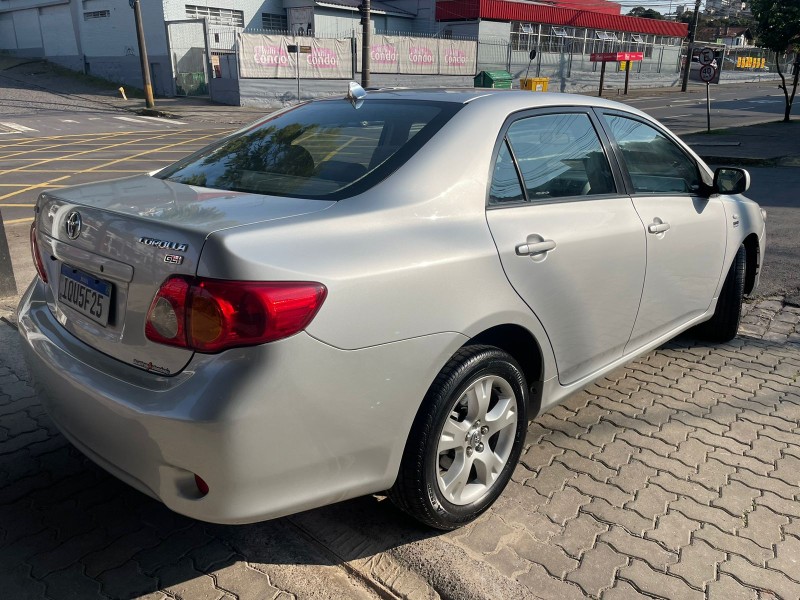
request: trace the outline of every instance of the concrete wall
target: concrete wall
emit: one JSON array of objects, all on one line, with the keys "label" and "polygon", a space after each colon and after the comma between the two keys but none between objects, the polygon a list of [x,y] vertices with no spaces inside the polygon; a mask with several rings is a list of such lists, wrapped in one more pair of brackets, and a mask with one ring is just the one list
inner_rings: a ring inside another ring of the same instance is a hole
[{"label": "concrete wall", "polygon": [[59,5],[39,9],[39,23],[42,35],[45,56],[77,56],[79,53],[74,29],[70,26],[72,22],[72,15],[69,5]]},{"label": "concrete wall", "polygon": [[484,40],[502,42],[510,42],[511,23],[507,22],[481,21],[479,24],[479,39]]},{"label": "concrete wall", "polygon": [[[78,24],[83,52],[91,62],[93,57],[106,56],[138,56],[138,46],[134,22],[133,12],[127,3],[117,2],[112,3],[105,0],[87,0],[83,4],[83,9],[79,17]],[[163,31],[159,31],[153,23],[145,23],[145,31],[147,35],[146,40],[156,46],[155,39],[157,31],[163,38]],[[84,20],[83,13],[101,10],[109,10],[109,16]],[[158,48],[153,48],[153,52],[158,52]],[[147,51],[151,51],[150,43]],[[163,24],[159,29],[163,30]]]},{"label": "concrete wall", "polygon": [[[110,80],[138,87],[143,87],[133,11],[127,0],[63,0],[1,0],[0,5],[0,49],[17,55],[44,58],[68,68],[106,78]],[[154,90],[159,95],[171,94],[173,90],[171,68],[167,48],[163,11],[160,3],[143,1],[141,5]],[[109,10],[108,17],[84,19],[84,13]],[[186,18],[184,8],[181,18]]]},{"label": "concrete wall", "polygon": [[214,101],[223,104],[235,106],[240,105],[240,88],[239,84],[240,80],[236,79],[217,78],[210,80],[210,98]]},{"label": "concrete wall", "polygon": [[30,9],[26,10],[22,10],[12,13],[13,24],[16,32],[16,41],[17,49],[40,48],[44,47],[39,19],[39,14],[38,9]]},{"label": "concrete wall", "polygon": [[181,20],[187,18],[185,6],[189,5],[218,8],[241,11],[243,15],[245,28],[262,28],[262,22],[261,13],[286,14],[282,0],[163,0],[163,11],[165,20]]}]

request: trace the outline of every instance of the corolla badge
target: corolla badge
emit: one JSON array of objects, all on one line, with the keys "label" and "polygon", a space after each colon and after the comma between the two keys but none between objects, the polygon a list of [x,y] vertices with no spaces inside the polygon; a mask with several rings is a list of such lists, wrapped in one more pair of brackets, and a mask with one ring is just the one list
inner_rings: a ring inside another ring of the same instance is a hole
[{"label": "corolla badge", "polygon": [[153,247],[181,252],[186,252],[188,249],[188,244],[156,239],[145,237],[140,237],[136,240],[142,244]]},{"label": "corolla badge", "polygon": [[65,221],[65,230],[69,239],[74,240],[78,238],[81,232],[82,224],[81,214],[76,211],[71,211],[68,215]]}]

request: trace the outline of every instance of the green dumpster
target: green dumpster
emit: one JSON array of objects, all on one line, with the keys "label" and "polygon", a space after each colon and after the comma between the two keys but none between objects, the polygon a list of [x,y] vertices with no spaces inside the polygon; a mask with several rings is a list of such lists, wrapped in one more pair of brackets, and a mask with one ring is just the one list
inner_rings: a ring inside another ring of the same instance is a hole
[{"label": "green dumpster", "polygon": [[479,88],[511,89],[512,85],[512,78],[510,73],[506,71],[481,71],[474,78],[474,87]]}]

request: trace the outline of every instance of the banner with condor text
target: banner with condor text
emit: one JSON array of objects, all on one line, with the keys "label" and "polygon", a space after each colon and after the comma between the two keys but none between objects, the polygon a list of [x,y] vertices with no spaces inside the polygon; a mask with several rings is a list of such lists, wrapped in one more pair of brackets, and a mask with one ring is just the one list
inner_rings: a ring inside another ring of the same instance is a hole
[{"label": "banner with condor text", "polygon": [[[351,38],[335,39],[242,33],[239,37],[239,54],[240,76],[244,78],[295,78],[297,74],[297,61],[299,56],[299,76],[304,79],[351,79],[353,75],[352,70]],[[291,45],[297,45],[301,51],[297,53],[289,51]]]},{"label": "banner with condor text", "polygon": [[[370,58],[370,69],[373,74],[410,74],[475,75],[477,64],[477,42],[473,41],[381,35],[375,35],[371,37]],[[362,47],[360,38],[356,42],[357,54],[356,68],[360,73],[362,61]]]}]

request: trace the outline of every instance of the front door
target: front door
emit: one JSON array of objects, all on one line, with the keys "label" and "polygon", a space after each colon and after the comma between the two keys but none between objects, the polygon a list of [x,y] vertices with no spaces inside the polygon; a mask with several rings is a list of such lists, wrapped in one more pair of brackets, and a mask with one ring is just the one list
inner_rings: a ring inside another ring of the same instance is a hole
[{"label": "front door", "polygon": [[509,281],[542,323],[554,351],[561,384],[573,383],[620,357],[633,329],[645,275],[645,236],[642,224],[628,196],[618,192],[619,176],[612,168],[598,133],[599,121],[583,110],[564,110],[559,112],[537,113],[517,119],[509,125],[497,149],[487,211],[487,220]]},{"label": "front door", "polygon": [[634,205],[647,231],[647,271],[639,313],[627,350],[635,350],[708,311],[722,273],[726,243],[726,220],[721,200],[717,196],[707,197],[700,195],[702,187],[699,169],[694,159],[664,133],[643,120],[607,112],[603,117],[614,137],[628,175]]}]

